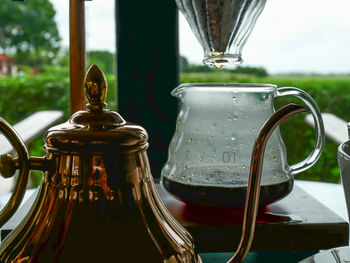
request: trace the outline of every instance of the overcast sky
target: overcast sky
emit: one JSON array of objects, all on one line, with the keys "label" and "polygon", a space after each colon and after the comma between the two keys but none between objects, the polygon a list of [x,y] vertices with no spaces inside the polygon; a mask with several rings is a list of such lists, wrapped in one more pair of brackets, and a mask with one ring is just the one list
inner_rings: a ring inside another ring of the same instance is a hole
[{"label": "overcast sky", "polygon": [[[254,29],[243,50],[244,65],[263,66],[271,73],[292,72],[346,73],[350,73],[350,0],[268,0],[265,8],[258,20]],[[96,0],[94,1],[86,1],[87,45],[87,50],[104,49],[115,51],[114,0]],[[180,53],[185,56],[193,63],[202,63],[203,51],[181,14],[180,19]],[[64,46],[68,46],[68,0],[51,0],[57,12],[56,18]]]}]

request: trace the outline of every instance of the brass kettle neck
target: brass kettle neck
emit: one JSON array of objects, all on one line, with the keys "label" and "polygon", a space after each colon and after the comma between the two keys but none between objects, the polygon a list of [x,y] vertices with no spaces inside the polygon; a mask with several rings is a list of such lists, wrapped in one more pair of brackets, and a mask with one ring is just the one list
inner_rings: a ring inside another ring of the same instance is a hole
[{"label": "brass kettle neck", "polygon": [[253,240],[259,204],[260,186],[262,173],[264,153],[265,151],[266,145],[270,136],[277,127],[286,119],[296,114],[309,111],[307,108],[294,104],[288,104],[277,111],[267,120],[261,129],[255,141],[252,154],[249,179],[245,205],[244,216],[242,228],[242,236],[237,250],[235,254],[227,263],[232,263],[243,262],[249,251]]}]

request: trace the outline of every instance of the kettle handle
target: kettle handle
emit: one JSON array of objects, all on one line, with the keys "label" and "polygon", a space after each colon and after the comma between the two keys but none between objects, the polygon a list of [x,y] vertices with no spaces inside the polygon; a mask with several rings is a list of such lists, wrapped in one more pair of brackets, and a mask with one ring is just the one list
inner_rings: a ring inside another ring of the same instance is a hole
[{"label": "kettle handle", "polygon": [[308,169],[315,164],[321,155],[323,149],[325,144],[325,135],[324,126],[320,111],[317,104],[314,100],[309,94],[302,90],[294,87],[281,87],[283,88],[278,88],[277,92],[276,97],[287,96],[291,95],[296,97],[302,100],[310,110],[313,117],[315,123],[316,137],[316,142],[314,147],[312,151],[307,158],[300,162],[290,166],[290,172],[292,175],[300,173]]},{"label": "kettle handle", "polygon": [[14,149],[17,154],[17,158],[13,158],[12,156],[8,154],[0,156],[0,174],[5,178],[9,178],[13,176],[15,172],[19,167],[20,171],[16,183],[11,196],[5,207],[1,210],[0,215],[0,228],[9,220],[16,211],[21,203],[23,199],[27,185],[29,176],[29,154],[27,149],[23,141],[15,130],[11,126],[11,125],[2,118],[0,118],[0,129],[5,136],[10,142],[14,148]]},{"label": "kettle handle", "polygon": [[13,158],[10,154],[0,155],[0,173],[4,178],[8,178],[12,177],[17,169],[20,170],[11,196],[9,200],[5,206],[0,212],[0,228],[11,218],[16,211],[20,205],[23,199],[26,189],[28,183],[29,173],[30,169],[41,170],[45,170],[47,167],[47,160],[43,157],[30,157],[27,149],[23,141],[16,131],[12,128],[10,124],[2,118],[0,116],[0,130],[9,141],[12,145],[17,155],[17,158]]}]

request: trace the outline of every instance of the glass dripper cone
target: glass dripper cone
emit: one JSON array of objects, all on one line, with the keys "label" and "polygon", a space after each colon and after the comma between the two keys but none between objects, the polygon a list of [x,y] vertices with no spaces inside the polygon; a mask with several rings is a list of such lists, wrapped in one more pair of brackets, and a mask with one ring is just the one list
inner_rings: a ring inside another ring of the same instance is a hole
[{"label": "glass dripper cone", "polygon": [[200,43],[204,51],[204,56],[203,63],[215,66],[219,68],[229,63],[242,63],[241,51],[255,24],[257,19],[265,6],[266,0],[175,0],[179,9],[185,17],[189,24],[194,34]]}]

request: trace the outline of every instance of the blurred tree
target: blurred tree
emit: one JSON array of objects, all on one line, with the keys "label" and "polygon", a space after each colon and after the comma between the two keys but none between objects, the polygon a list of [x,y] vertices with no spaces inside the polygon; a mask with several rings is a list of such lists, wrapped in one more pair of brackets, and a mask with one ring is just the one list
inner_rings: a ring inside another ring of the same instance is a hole
[{"label": "blurred tree", "polygon": [[189,70],[189,63],[186,57],[182,56],[180,56],[179,64],[180,70],[180,72],[188,72]]},{"label": "blurred tree", "polygon": [[190,64],[188,68],[187,72],[214,72],[218,70],[212,66],[210,66],[202,64]]},{"label": "blurred tree", "polygon": [[13,56],[18,64],[23,64],[33,66],[38,66],[51,63],[55,58],[59,49],[59,44],[60,38],[58,29],[54,17],[56,13],[51,2],[48,0],[32,0],[21,2],[16,2],[8,0],[2,0],[0,6],[0,52]]},{"label": "blurred tree", "polygon": [[68,67],[69,69],[70,64],[69,49],[70,48],[61,48],[57,55],[57,65],[61,67]]},{"label": "blurred tree", "polygon": [[114,74],[115,72],[115,54],[108,51],[88,51],[87,54],[87,66],[88,68],[91,64],[95,64],[99,66],[105,74]]}]

